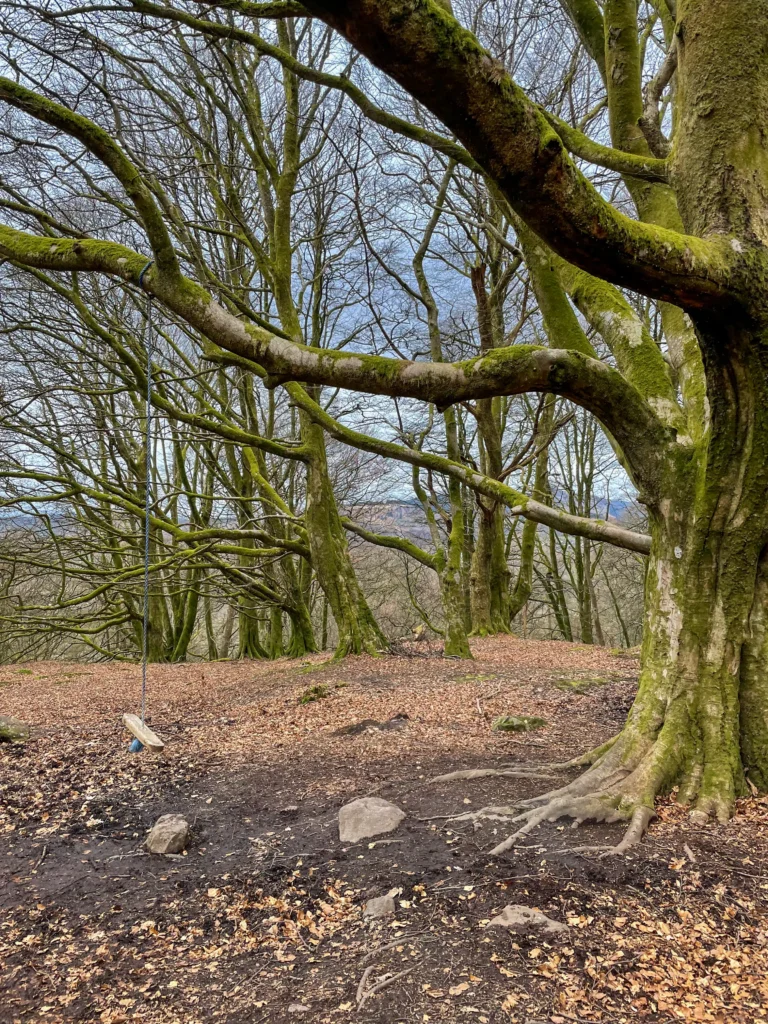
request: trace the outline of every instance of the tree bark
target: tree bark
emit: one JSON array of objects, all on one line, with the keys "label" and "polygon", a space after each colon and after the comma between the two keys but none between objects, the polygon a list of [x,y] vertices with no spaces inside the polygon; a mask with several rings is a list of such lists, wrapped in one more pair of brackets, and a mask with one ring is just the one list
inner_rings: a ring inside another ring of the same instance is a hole
[{"label": "tree bark", "polygon": [[336,623],[338,635],[336,657],[343,657],[349,654],[378,654],[387,647],[387,643],[373,616],[357,580],[351,560],[345,532],[339,516],[329,474],[322,428],[316,424],[302,411],[302,435],[310,453],[307,463],[307,491],[305,523],[313,564],[318,581],[327,599]]}]

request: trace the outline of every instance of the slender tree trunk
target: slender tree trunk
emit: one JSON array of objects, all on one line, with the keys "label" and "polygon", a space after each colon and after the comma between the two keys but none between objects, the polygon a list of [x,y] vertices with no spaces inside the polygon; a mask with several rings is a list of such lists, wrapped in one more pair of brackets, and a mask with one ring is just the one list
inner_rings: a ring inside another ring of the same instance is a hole
[{"label": "slender tree trunk", "polygon": [[231,604],[227,606],[226,615],[221,640],[218,646],[218,658],[228,658],[230,650],[236,615],[236,608]]},{"label": "slender tree trunk", "polygon": [[590,645],[594,643],[593,628],[592,595],[590,584],[590,574],[589,543],[580,538],[575,538],[575,557],[578,592],[580,639],[582,643]]},{"label": "slender tree trunk", "polygon": [[275,605],[270,610],[270,622],[268,648],[268,657],[273,660],[284,656],[283,635],[283,617],[282,610],[279,606]]},{"label": "slender tree trunk", "polygon": [[218,660],[219,653],[216,641],[213,619],[212,603],[210,594],[206,593],[204,599],[204,615],[208,656],[208,660],[213,661]]},{"label": "slender tree trunk", "polygon": [[587,583],[589,587],[591,607],[593,619],[593,632],[598,645],[605,646],[605,640],[602,626],[594,581],[594,566],[590,566],[590,570],[587,579]]},{"label": "slender tree trunk", "polygon": [[471,564],[470,582],[472,633],[479,636],[510,632],[509,624],[511,615],[509,587],[510,574],[507,564],[504,536],[503,509],[497,502],[491,508],[480,507],[477,538]]},{"label": "slender tree trunk", "polygon": [[292,657],[302,657],[317,650],[312,622],[301,574],[301,565],[298,571],[292,556],[286,556],[281,561],[281,571],[283,576],[285,589],[290,598],[283,610],[289,615],[291,630],[287,653]]},{"label": "slender tree trunk", "polygon": [[445,657],[472,658],[467,634],[466,617],[466,599],[462,567],[463,525],[454,515],[451,528],[451,535],[445,548],[436,554],[436,567],[438,571],[445,622],[445,636],[444,653]]},{"label": "slender tree trunk", "polygon": [[[486,635],[510,632],[510,614],[509,573],[504,533],[504,509],[498,502],[487,503],[479,500],[478,532],[470,570],[471,625],[474,635]],[[503,470],[502,449],[503,431],[500,398],[480,399],[475,406],[480,443],[480,462],[483,473],[495,479],[501,479]],[[481,264],[471,269],[471,281],[477,306],[481,353],[490,352],[504,343],[503,314],[499,303],[491,301],[486,288],[486,266]]]},{"label": "slender tree trunk", "polygon": [[[514,588],[509,599],[509,621],[512,622],[529,600],[532,590],[534,557],[538,524],[530,520],[525,520],[522,529],[520,553],[520,563]],[[549,483],[549,441],[554,422],[555,398],[550,395],[545,402],[540,421],[540,434],[544,443],[536,458],[532,496],[536,499],[546,503],[551,503],[551,493]]]},{"label": "slender tree trunk", "polygon": [[337,657],[364,653],[375,654],[386,648],[387,644],[371,612],[357,580],[351,560],[345,532],[339,516],[329,475],[322,428],[313,423],[302,411],[302,436],[311,453],[307,466],[307,503],[305,522],[314,567],[318,581],[329,603],[338,631]]},{"label": "slender tree trunk", "polygon": [[186,661],[189,647],[197,621],[197,615],[200,594],[199,587],[201,574],[200,570],[194,570],[187,584],[188,588],[184,597],[184,601],[182,605],[183,613],[181,620],[181,627],[178,633],[172,657],[172,662],[181,662]]}]

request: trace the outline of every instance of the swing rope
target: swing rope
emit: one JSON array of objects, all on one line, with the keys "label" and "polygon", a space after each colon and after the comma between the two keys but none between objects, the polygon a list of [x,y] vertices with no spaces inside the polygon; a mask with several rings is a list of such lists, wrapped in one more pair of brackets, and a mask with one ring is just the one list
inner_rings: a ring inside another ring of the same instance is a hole
[{"label": "swing rope", "polygon": [[[145,346],[147,360],[146,367],[146,375],[145,488],[144,529],[144,562],[143,607],[142,661],[141,710],[141,724],[145,725],[146,709],[147,675],[149,626],[149,580],[150,558],[150,523],[152,486],[153,450],[152,394],[153,390],[152,360],[153,356],[152,331],[152,293],[147,294]],[[151,259],[141,271],[138,281],[139,287],[143,287],[143,279],[145,274],[154,263]]]}]

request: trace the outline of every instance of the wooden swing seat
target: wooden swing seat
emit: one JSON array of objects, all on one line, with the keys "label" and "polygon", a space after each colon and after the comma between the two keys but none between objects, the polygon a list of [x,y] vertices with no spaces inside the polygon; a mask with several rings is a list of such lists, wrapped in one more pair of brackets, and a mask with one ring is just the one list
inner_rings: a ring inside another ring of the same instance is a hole
[{"label": "wooden swing seat", "polygon": [[141,718],[135,714],[125,713],[122,718],[123,724],[128,731],[144,746],[154,752],[161,752],[164,748],[164,743],[147,725],[142,723]]}]

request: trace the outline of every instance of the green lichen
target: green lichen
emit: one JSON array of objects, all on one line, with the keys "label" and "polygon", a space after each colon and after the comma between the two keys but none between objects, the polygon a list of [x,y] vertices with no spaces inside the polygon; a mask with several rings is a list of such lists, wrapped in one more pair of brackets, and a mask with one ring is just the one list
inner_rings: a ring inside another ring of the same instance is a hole
[{"label": "green lichen", "polygon": [[604,676],[591,675],[575,678],[559,678],[554,680],[554,685],[559,689],[566,692],[571,692],[579,695],[583,695],[588,693],[592,690],[606,685],[612,681],[610,677]]},{"label": "green lichen", "polygon": [[329,687],[325,684],[317,684],[305,690],[300,696],[298,701],[300,705],[306,705],[328,697],[329,695]]},{"label": "green lichen", "polygon": [[493,723],[492,727],[495,731],[519,733],[538,730],[548,724],[546,720],[542,718],[533,716],[519,716],[507,715],[498,717]]}]

